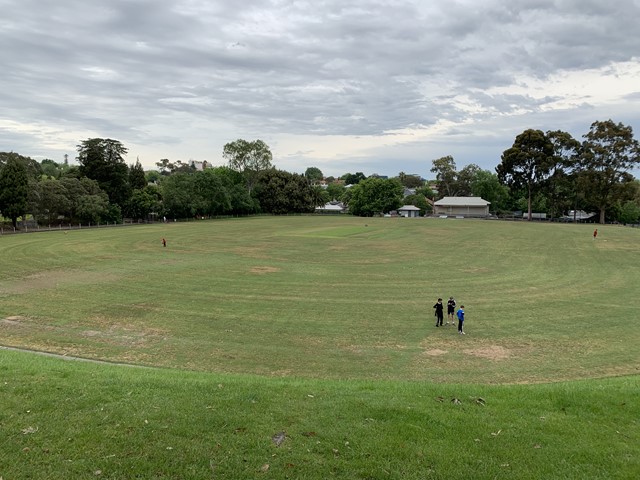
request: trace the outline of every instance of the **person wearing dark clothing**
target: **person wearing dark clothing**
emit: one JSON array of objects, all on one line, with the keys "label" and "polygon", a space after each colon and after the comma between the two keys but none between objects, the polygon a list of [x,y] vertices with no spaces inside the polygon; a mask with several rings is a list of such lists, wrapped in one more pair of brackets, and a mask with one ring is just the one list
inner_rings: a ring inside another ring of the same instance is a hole
[{"label": "person wearing dark clothing", "polygon": [[442,300],[440,297],[437,302],[433,307],[435,309],[436,323],[436,327],[442,326],[443,324],[443,319],[444,317]]},{"label": "person wearing dark clothing", "polygon": [[447,304],[447,324],[448,326],[450,322],[453,326],[455,323],[455,318],[454,320],[456,303],[453,297],[450,297]]}]

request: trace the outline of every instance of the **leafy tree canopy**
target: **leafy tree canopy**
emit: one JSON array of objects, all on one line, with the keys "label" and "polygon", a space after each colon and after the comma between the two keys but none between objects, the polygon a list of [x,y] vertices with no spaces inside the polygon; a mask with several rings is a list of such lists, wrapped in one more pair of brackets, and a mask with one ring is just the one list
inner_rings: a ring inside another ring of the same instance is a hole
[{"label": "leafy tree canopy", "polygon": [[226,144],[223,148],[223,156],[228,162],[228,167],[241,173],[245,176],[247,186],[250,192],[255,185],[261,172],[272,168],[272,154],[266,143],[259,139],[251,142],[241,139]]},{"label": "leafy tree canopy", "polygon": [[349,209],[352,214],[360,216],[371,216],[378,213],[385,213],[398,208],[402,205],[402,200],[404,189],[397,179],[368,178],[351,187],[350,192]]}]

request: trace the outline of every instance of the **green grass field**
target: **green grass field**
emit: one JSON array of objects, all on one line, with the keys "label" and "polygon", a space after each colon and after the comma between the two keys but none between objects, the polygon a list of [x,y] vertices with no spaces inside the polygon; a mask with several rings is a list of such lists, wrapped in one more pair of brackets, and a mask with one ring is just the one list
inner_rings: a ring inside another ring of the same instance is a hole
[{"label": "green grass field", "polygon": [[[605,225],[594,242],[591,226],[461,220],[333,217],[260,217],[211,221],[0,236],[0,345],[161,368],[153,369],[70,362],[22,352],[0,351],[0,464],[1,478],[577,478],[634,478],[640,471],[639,340],[640,230]],[[438,297],[452,296],[465,305],[467,335],[459,336],[454,326],[436,327],[432,307]],[[280,447],[271,437],[285,431]]]}]

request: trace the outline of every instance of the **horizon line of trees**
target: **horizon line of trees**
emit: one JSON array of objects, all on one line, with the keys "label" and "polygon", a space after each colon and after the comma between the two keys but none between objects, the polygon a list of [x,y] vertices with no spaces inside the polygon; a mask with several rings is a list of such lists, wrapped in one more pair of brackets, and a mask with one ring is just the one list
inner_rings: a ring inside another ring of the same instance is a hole
[{"label": "horizon line of trees", "polygon": [[[309,167],[303,175],[275,169],[269,147],[262,140],[248,141],[239,139],[224,146],[223,156],[228,165],[197,170],[193,165],[162,159],[156,163],[158,170],[144,171],[138,159],[128,166],[124,159],[128,149],[117,140],[93,138],[82,141],[77,147],[77,167],[47,159],[39,162],[12,152],[0,152],[0,213],[16,227],[19,218],[25,219],[30,213],[37,222],[51,224],[62,222],[101,223],[119,222],[123,219],[182,218],[222,215],[309,213],[332,200],[345,203],[353,215],[369,216],[394,210],[405,204],[414,204],[424,214],[430,212],[432,202],[446,196],[479,196],[490,202],[492,213],[498,214],[516,211],[542,212],[556,219],[571,210],[596,210],[602,224],[607,219],[624,223],[637,223],[640,219],[640,184],[630,172],[640,163],[640,148],[630,127],[609,120],[594,122],[581,143],[566,132],[528,129],[516,137],[512,146],[503,152],[500,164],[491,172],[471,163],[458,171],[453,157],[448,156],[433,160],[431,171],[437,178],[426,182],[418,176],[401,173],[396,177],[365,176],[362,172],[347,173],[339,178],[325,178],[318,167]],[[416,192],[405,196],[406,188]]]}]

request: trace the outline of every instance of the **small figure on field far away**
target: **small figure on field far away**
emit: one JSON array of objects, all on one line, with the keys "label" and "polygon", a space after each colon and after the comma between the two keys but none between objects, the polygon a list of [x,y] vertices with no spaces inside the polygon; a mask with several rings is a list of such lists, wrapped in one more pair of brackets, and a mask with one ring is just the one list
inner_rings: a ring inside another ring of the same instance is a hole
[{"label": "small figure on field far away", "polygon": [[161,239],[163,247],[166,247],[167,243],[165,238],[162,238],[162,241]]},{"label": "small figure on field far away", "polygon": [[593,233],[593,235],[594,241],[596,239],[598,232],[597,228],[596,228]]}]

